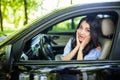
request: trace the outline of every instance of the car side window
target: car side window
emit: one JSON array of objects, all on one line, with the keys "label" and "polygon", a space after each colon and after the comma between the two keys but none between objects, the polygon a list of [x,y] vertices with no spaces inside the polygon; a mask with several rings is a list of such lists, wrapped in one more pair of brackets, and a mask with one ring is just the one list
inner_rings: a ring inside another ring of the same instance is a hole
[{"label": "car side window", "polygon": [[76,29],[79,22],[84,16],[79,16],[81,17],[77,17],[66,20],[57,24],[52,26],[52,29],[49,30],[48,33],[55,32],[53,33],[60,32],[74,32]]}]

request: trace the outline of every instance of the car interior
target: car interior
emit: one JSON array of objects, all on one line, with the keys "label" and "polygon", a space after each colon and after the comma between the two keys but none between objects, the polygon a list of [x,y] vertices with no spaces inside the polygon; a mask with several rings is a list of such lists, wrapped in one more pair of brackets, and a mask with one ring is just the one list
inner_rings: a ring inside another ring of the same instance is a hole
[{"label": "car interior", "polygon": [[23,50],[20,60],[54,60],[58,61],[61,60],[61,57],[60,57],[63,53],[64,48],[68,41],[71,36],[72,38],[74,34],[77,27],[78,22],[79,24],[80,19],[84,17],[85,16],[95,14],[96,16],[96,18],[98,18],[101,24],[101,32],[99,36],[99,40],[101,44],[102,48],[101,54],[99,58],[100,59],[107,59],[109,57],[111,48],[113,41],[114,36],[117,23],[117,14],[114,12],[103,12],[99,13],[92,13],[85,15],[78,16],[61,22],[49,27],[49,29],[47,29],[35,36],[33,38],[26,42],[26,43]]},{"label": "car interior", "polygon": [[106,59],[109,54],[112,44],[112,38],[114,34],[115,29],[115,25],[111,19],[109,18],[104,18],[103,20],[102,18],[101,24],[101,28],[103,36],[104,37],[100,37],[99,40],[102,46],[102,49],[101,54],[99,58],[100,59]]}]

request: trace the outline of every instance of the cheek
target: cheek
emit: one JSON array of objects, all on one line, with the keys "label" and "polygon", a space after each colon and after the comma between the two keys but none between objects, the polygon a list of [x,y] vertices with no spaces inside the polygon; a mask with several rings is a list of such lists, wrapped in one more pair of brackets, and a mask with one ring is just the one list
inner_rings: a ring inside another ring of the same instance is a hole
[{"label": "cheek", "polygon": [[80,33],[81,31],[81,29],[77,29],[77,32]]},{"label": "cheek", "polygon": [[91,39],[91,35],[88,35],[90,39]]},{"label": "cheek", "polygon": [[91,35],[89,35],[89,40],[91,40]]},{"label": "cheek", "polygon": [[81,30],[77,30],[78,35],[80,35],[81,34]]},{"label": "cheek", "polygon": [[89,34],[85,36],[87,37],[85,38],[89,38],[87,39],[91,40],[91,35]]},{"label": "cheek", "polygon": [[91,37],[90,32],[89,32],[85,34],[87,38],[88,37]]}]

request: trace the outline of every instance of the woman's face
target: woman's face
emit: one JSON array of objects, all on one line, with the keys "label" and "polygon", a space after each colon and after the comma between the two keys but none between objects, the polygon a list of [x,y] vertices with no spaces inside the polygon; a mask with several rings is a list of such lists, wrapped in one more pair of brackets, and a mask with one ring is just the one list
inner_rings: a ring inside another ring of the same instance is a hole
[{"label": "woman's face", "polygon": [[90,37],[90,26],[86,21],[82,21],[82,22],[78,29],[77,28],[78,38],[80,42],[81,42],[88,38],[90,42],[91,35]]}]

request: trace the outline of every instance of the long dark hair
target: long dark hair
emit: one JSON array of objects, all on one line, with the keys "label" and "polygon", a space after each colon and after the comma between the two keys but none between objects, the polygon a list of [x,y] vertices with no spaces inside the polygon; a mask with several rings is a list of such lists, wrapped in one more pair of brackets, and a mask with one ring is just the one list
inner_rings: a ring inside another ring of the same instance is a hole
[{"label": "long dark hair", "polygon": [[[100,24],[99,20],[98,20],[95,18],[91,16],[86,17],[82,18],[82,20],[80,20],[80,21],[77,28],[78,29],[83,21],[86,21],[90,26],[90,32],[91,40],[90,41],[83,50],[83,56],[87,55],[91,49],[93,49],[99,46],[100,46],[100,44],[98,40],[98,36],[100,32],[101,34]],[[72,49],[75,48],[76,44],[76,35],[77,29],[74,35],[74,38],[71,44],[72,45]]]}]

